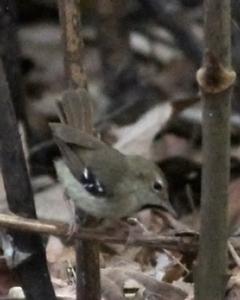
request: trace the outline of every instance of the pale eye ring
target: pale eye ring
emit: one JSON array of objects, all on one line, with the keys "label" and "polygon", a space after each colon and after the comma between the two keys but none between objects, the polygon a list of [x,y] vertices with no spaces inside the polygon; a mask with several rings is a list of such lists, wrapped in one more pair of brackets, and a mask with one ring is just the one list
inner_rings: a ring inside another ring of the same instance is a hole
[{"label": "pale eye ring", "polygon": [[160,180],[156,180],[153,184],[153,188],[156,192],[160,192],[163,188],[163,184]]}]

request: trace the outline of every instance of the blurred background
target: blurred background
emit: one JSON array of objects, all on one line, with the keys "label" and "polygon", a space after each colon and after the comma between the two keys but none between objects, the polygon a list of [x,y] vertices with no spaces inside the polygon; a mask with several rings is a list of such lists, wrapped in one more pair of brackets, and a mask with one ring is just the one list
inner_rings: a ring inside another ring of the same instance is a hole
[{"label": "blurred background", "polygon": [[[196,72],[201,66],[204,46],[203,27],[203,0],[81,0],[82,24],[82,34],[85,46],[84,65],[88,80],[88,88],[94,102],[95,127],[103,140],[125,154],[138,154],[154,161],[162,170],[167,178],[170,200],[177,213],[178,219],[192,229],[199,230],[199,210],[201,199],[201,167],[203,163],[201,151],[202,140],[201,127],[202,123],[200,94],[195,77]],[[66,203],[63,190],[57,180],[54,168],[54,160],[58,159],[60,154],[52,138],[48,122],[57,120],[56,102],[60,99],[66,85],[63,62],[63,49],[58,15],[57,0],[0,0],[0,54],[2,58],[18,120],[33,189],[38,217],[57,221],[61,220],[71,222],[73,213]],[[123,275],[117,268],[121,266],[122,270],[143,272],[155,279],[171,283],[183,285],[193,281],[192,272],[195,262],[195,255],[184,255],[179,251],[172,252],[142,247],[132,249],[124,245],[104,245],[101,250],[101,266],[110,279]],[[231,233],[239,229],[240,221],[240,82],[237,78],[232,97],[231,134],[231,179],[229,187],[229,216]],[[72,277],[70,284],[68,274],[70,263],[75,264],[73,251],[68,252],[62,242],[51,237],[47,247],[47,257],[52,278],[64,280],[53,282],[58,288],[72,288]],[[240,70],[240,0],[232,0],[232,65],[238,76]],[[169,228],[165,223],[165,219],[145,211],[137,215],[141,228],[144,233],[169,233]],[[4,284],[0,284],[0,295],[8,294],[9,287],[18,285],[15,280],[6,281],[0,263],[0,283],[3,278]],[[6,207],[4,187],[0,176],[0,210]],[[120,233],[127,228],[114,224],[113,231]],[[187,294],[193,293],[193,285],[190,286]],[[172,298],[168,295],[165,299],[186,299],[184,298]],[[107,286],[103,286],[107,291],[112,290]],[[120,285],[119,294],[124,289]]]},{"label": "blurred background", "polygon": [[[91,0],[81,1],[82,23],[82,33],[85,45],[84,64],[88,79],[89,90],[94,100],[95,110],[95,126],[105,142],[127,154],[140,154],[155,161],[163,170],[169,182],[170,199],[180,217],[193,212],[200,204],[201,154],[201,106],[200,95],[195,78],[195,74],[201,64],[203,52],[203,4],[201,0]],[[14,2],[6,8],[3,0],[0,6],[0,49],[5,66],[17,115],[21,123],[30,173],[33,179],[49,178],[55,183],[55,173],[52,162],[60,155],[52,139],[48,125],[49,121],[56,120],[56,102],[66,86],[63,65],[63,51],[56,0],[23,0]],[[237,218],[236,199],[240,186],[236,183],[240,174],[240,123],[239,80],[236,80],[232,101],[231,134],[232,149],[231,166],[231,179],[234,184],[234,215],[232,219]],[[232,49],[233,67],[238,75],[240,68],[239,50],[240,46],[240,33],[239,24],[240,16],[239,1],[232,0]]]}]

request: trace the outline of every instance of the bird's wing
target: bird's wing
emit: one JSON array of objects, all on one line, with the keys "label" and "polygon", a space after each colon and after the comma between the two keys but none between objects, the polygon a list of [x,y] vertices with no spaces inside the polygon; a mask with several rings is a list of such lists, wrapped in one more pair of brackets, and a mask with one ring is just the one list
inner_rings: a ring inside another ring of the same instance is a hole
[{"label": "bird's wing", "polygon": [[81,174],[86,166],[84,157],[84,153],[90,151],[95,151],[104,145],[104,144],[92,136],[84,132],[81,132],[80,130],[61,123],[50,123],[51,131],[52,129],[54,139],[58,146],[62,154],[67,165],[75,177],[78,178],[79,174]]},{"label": "bird's wing", "polygon": [[61,152],[65,162],[68,167],[76,179],[78,177],[79,173],[83,172],[85,165],[83,161],[81,159],[72,148],[69,144],[67,144],[60,139],[56,137],[55,140],[55,141],[59,148]]},{"label": "bird's wing", "polygon": [[113,194],[118,184],[126,174],[127,166],[126,159],[122,154],[108,146],[90,134],[93,132],[92,127],[92,101],[88,93],[85,89],[72,90],[70,89],[65,92],[62,99],[58,102],[59,116],[62,123],[49,123],[55,140],[58,145],[68,167],[77,180],[87,182],[82,176],[84,173],[89,175],[87,179],[92,179],[101,184],[106,188],[108,194]]},{"label": "bird's wing", "polygon": [[91,172],[104,188],[109,197],[114,195],[122,181],[127,176],[128,168],[126,157],[116,150],[106,145],[106,146],[95,151],[87,151],[80,156],[84,157],[85,154],[87,158],[86,161],[88,164],[87,166]]},{"label": "bird's wing", "polygon": [[126,159],[121,153],[105,144],[94,137],[84,132],[61,123],[51,123],[50,126],[52,130],[54,138],[63,156],[68,167],[77,180],[81,181],[82,173],[86,167],[102,185],[107,187],[107,192],[113,194],[114,190],[124,175],[126,175],[127,166]]}]

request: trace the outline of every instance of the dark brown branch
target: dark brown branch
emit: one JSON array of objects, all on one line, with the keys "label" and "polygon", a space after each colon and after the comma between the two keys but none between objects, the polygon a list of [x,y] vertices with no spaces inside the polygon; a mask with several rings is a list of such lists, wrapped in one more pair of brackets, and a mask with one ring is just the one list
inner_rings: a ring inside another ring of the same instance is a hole
[{"label": "dark brown branch", "polygon": [[79,87],[86,87],[87,83],[87,78],[83,68],[83,59],[84,47],[82,35],[81,31],[82,29],[81,23],[80,6],[80,0],[58,0],[59,13],[62,30],[62,37],[64,48],[65,73],[68,84],[68,87],[78,88]]},{"label": "dark brown branch", "polygon": [[[61,23],[64,48],[65,72],[68,84],[68,88],[87,88],[87,78],[83,68],[84,48],[83,38],[81,30],[81,19],[80,0],[58,0],[59,14]],[[98,243],[93,243],[89,241],[76,241],[75,245],[77,266],[77,300],[98,300],[101,298],[100,277],[100,273],[99,250]],[[83,226],[91,226],[90,224],[92,220],[82,212],[78,214],[79,223]],[[92,134],[93,122],[92,116],[89,116],[89,119],[84,118],[85,125],[84,130],[90,129],[90,134]]]},{"label": "dark brown branch", "polygon": [[[0,137],[1,145],[0,149],[1,159],[1,164],[4,184],[7,196],[7,199],[10,210],[15,213],[23,216],[35,218],[36,216],[33,199],[33,195],[29,180],[20,137],[16,118],[11,101],[7,82],[1,61],[0,62],[0,95],[1,99],[0,104]],[[16,269],[18,275],[27,299],[36,300],[55,299],[55,296],[48,272],[45,253],[40,236],[31,233],[26,234],[11,232],[14,242],[14,247],[20,251],[32,254],[28,260],[21,263]]]},{"label": "dark brown branch", "polygon": [[209,299],[214,300],[220,300],[224,299],[227,276],[226,272],[227,268],[227,246],[228,226],[227,215],[228,191],[230,167],[230,119],[231,87],[233,84],[235,76],[231,69],[231,33],[230,26],[231,22],[230,9],[230,0],[204,0],[205,10],[205,26],[206,52],[203,66],[198,72],[197,77],[203,96],[203,159],[202,198],[202,218],[200,236],[199,261],[196,276],[196,300],[203,300]]},{"label": "dark brown branch", "polygon": [[9,86],[11,98],[16,112],[17,118],[25,121],[26,117],[24,107],[24,100],[22,84],[21,80],[20,59],[20,51],[17,34],[17,24],[16,5],[15,0],[2,0],[0,3],[0,53],[3,63],[4,68]]}]

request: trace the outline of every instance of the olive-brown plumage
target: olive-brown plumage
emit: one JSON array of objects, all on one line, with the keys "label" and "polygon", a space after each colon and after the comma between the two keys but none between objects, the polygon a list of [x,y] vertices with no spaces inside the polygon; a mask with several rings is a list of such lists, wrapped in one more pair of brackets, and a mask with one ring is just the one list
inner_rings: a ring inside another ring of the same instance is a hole
[{"label": "olive-brown plumage", "polygon": [[173,212],[170,204],[168,200],[167,188],[167,184],[164,176],[159,169],[154,163],[138,156],[126,156],[102,142],[91,134],[87,133],[92,131],[91,126],[83,119],[91,117],[91,101],[86,90],[81,89],[76,91],[67,91],[59,105],[61,123],[51,123],[50,125],[55,139],[65,160],[56,162],[56,168],[58,176],[65,188],[70,198],[72,199],[76,206],[89,214],[101,218],[119,218],[128,216],[140,210],[145,207],[158,207]]}]

